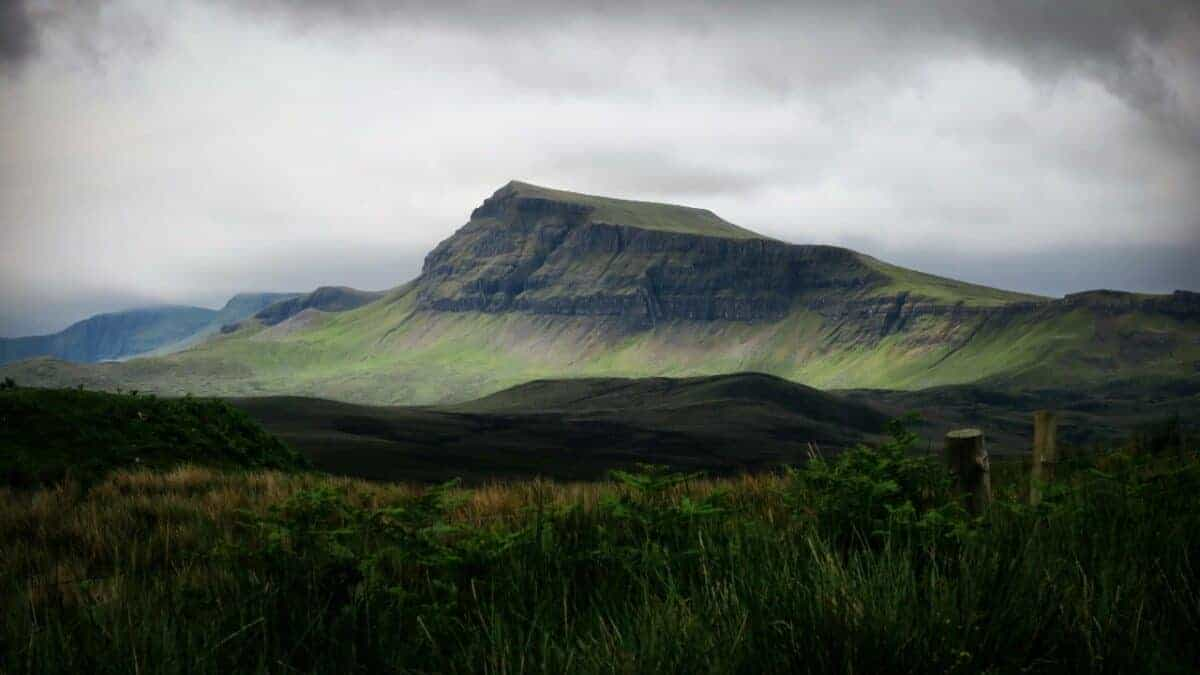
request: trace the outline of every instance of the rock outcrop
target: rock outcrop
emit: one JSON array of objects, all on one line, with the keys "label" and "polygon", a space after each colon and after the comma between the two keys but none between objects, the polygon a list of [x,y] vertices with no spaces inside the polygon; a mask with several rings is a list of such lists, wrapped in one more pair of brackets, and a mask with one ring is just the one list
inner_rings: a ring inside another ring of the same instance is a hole
[{"label": "rock outcrop", "polygon": [[1066,295],[1059,303],[1066,308],[1086,308],[1102,314],[1119,314],[1140,311],[1165,314],[1180,319],[1193,319],[1200,318],[1200,293],[1178,290],[1168,295],[1151,295],[1108,290],[1095,290]]},{"label": "rock outcrop", "polygon": [[[708,211],[567,193],[514,182],[501,188],[472,213],[470,221],[428,255],[416,284],[418,309],[440,312],[522,313],[551,316],[612,317],[637,330],[666,321],[775,322],[802,308],[820,315],[838,341],[875,343],[892,335],[902,335],[908,345],[962,346],[984,323],[993,327],[1029,317],[1047,318],[1081,309],[1109,315],[1143,310],[1191,320],[1200,317],[1200,294],[1180,291],[1166,297],[1093,290],[1056,300],[1013,294],[899,269],[847,249],[829,246],[794,245],[761,236],[728,223]],[[937,288],[940,293],[922,293],[922,284]]]},{"label": "rock outcrop", "polygon": [[325,312],[342,312],[357,308],[381,298],[386,294],[382,292],[363,291],[346,287],[321,287],[310,293],[296,296],[271,304],[253,316],[265,325],[272,326],[309,309],[313,309]]},{"label": "rock outcrop", "polygon": [[853,251],[829,246],[797,246],[762,237],[726,236],[654,229],[600,221],[595,206],[526,195],[510,184],[495,194],[473,213],[470,222],[428,254],[419,283],[419,307],[435,311],[522,312],[537,314],[619,317],[639,326],[668,320],[769,322],[786,316],[798,298],[816,292],[852,293],[885,280]]}]

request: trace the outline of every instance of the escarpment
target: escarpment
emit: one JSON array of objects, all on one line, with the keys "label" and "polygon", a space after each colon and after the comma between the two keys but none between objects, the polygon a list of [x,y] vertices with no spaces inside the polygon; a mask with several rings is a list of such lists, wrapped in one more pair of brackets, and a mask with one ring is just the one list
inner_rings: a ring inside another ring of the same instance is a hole
[{"label": "escarpment", "polygon": [[672,320],[758,322],[780,320],[807,294],[831,292],[853,293],[885,280],[852,251],[828,246],[797,246],[761,237],[747,237],[741,229],[732,237],[719,232],[693,233],[600,221],[603,211],[593,206],[527,196],[508,185],[473,213],[470,222],[428,254],[419,283],[419,307],[436,311],[523,312],[536,314],[620,317],[637,326]]},{"label": "escarpment", "polygon": [[497,191],[472,213],[470,221],[428,254],[420,277],[381,294],[334,287],[264,302],[212,340],[197,340],[167,355],[88,367],[40,359],[0,367],[0,374],[27,383],[133,388],[162,394],[257,395],[268,393],[330,396],[379,405],[461,402],[537,378],[696,376],[755,371],[822,388],[914,389],[971,383],[1029,387],[1093,386],[1135,378],[1190,379],[1200,372],[1200,294],[1183,291],[1164,296],[1095,290],[1052,300],[920,273],[839,247],[789,244],[738,227],[707,210],[570,193],[514,182]]},{"label": "escarpment", "polygon": [[417,309],[439,312],[521,313],[548,316],[597,317],[616,320],[634,332],[670,321],[773,323],[805,311],[821,318],[831,342],[873,345],[891,337],[908,346],[961,347],[984,327],[994,329],[1029,320],[1054,318],[1079,310],[1105,316],[1140,310],[1191,319],[1200,316],[1198,295],[1181,291],[1169,297],[1095,291],[1053,300],[989,289],[900,269],[841,247],[791,244],[761,236],[727,222],[708,211],[673,205],[625,201],[559,191],[513,182],[497,191],[473,212],[469,222],[429,253],[416,286]]}]

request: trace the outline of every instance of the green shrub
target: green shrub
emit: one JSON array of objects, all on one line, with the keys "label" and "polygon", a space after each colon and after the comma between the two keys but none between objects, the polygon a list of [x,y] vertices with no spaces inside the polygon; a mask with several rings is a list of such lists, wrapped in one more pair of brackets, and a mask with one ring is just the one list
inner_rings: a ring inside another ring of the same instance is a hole
[{"label": "green shrub", "polygon": [[911,453],[918,437],[906,428],[907,419],[890,421],[887,428],[890,438],[875,448],[861,445],[843,452],[832,459],[816,458],[799,468],[790,470],[792,503],[798,517],[811,523],[819,533],[843,550],[854,547],[879,547],[898,537],[916,537],[927,547],[953,540],[965,534],[969,519],[953,489],[953,479],[940,458]]},{"label": "green shrub", "polygon": [[138,466],[163,468],[185,463],[256,469],[296,469],[308,466],[308,460],[263,429],[245,413],[220,400],[194,398],[164,399],[136,394],[113,394],[90,391],[10,388],[0,392],[0,479],[11,485],[36,484],[57,481],[68,475],[88,481],[118,467]]}]

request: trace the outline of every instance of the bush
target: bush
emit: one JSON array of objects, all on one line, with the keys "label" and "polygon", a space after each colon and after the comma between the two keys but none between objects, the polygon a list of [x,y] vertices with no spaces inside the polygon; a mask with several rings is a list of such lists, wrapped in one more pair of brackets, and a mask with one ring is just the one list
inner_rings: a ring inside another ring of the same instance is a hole
[{"label": "bush", "polygon": [[91,480],[118,467],[135,466],[163,468],[186,462],[229,467],[290,470],[308,467],[307,459],[264,430],[245,413],[220,400],[194,398],[164,399],[132,393],[118,394],[76,390],[6,388],[0,394],[0,471],[10,485],[59,481],[69,474],[78,479]]},{"label": "bush", "polygon": [[928,547],[953,540],[965,533],[969,518],[954,491],[952,477],[940,458],[911,453],[918,437],[907,429],[908,419],[890,421],[887,428],[890,439],[876,447],[857,446],[829,460],[817,457],[800,468],[790,470],[791,488],[790,500],[800,518],[811,523],[819,533],[843,550],[855,547],[880,547],[898,537],[916,537]]}]

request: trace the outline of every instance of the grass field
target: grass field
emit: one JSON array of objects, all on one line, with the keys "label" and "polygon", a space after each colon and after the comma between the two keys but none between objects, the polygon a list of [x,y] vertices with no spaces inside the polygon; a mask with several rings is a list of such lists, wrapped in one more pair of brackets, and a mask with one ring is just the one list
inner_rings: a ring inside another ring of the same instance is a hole
[{"label": "grass field", "polygon": [[1038,509],[1023,505],[1020,462],[995,467],[997,502],[985,516],[973,519],[957,505],[938,460],[905,454],[913,438],[896,429],[893,442],[807,465],[794,473],[713,480],[646,471],[592,484],[510,483],[470,489],[377,484],[306,473],[223,471],[186,465],[165,471],[119,470],[85,490],[72,481],[37,490],[0,489],[0,670],[7,673],[442,672],[962,672],[1189,672],[1200,659],[1200,537],[1200,457],[1178,445],[1144,442],[1132,450],[1076,458],[1061,467],[1062,480]]}]

